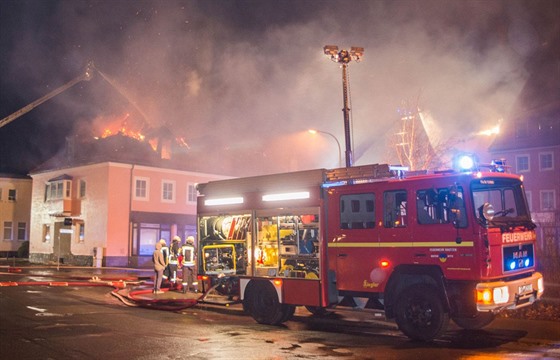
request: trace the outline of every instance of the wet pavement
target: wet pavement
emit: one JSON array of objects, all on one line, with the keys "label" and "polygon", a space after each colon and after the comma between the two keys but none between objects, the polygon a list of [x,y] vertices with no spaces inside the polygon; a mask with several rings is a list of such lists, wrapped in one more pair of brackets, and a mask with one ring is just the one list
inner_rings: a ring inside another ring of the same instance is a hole
[{"label": "wet pavement", "polygon": [[409,341],[398,329],[394,322],[386,320],[382,312],[343,310],[339,309],[323,317],[312,316],[304,307],[298,307],[293,318],[281,326],[268,326],[259,324],[243,312],[241,304],[215,305],[226,298],[209,294],[203,299],[200,293],[183,293],[179,290],[167,289],[161,294],[152,294],[152,270],[148,269],[38,266],[27,264],[8,265],[0,261],[0,286],[13,286],[0,289],[0,352],[5,358],[30,359],[40,358],[97,359],[116,358],[149,359],[171,358],[240,360],[317,359],[337,359],[341,357],[364,360],[371,359],[373,353],[377,359],[460,358],[558,358],[560,332],[555,321],[532,321],[517,319],[498,319],[486,329],[478,331],[461,330],[451,322],[449,329],[440,339],[427,344]]},{"label": "wet pavement", "polygon": [[0,286],[105,286],[113,288],[112,294],[128,306],[139,306],[169,310],[178,310],[194,306],[198,303],[214,304],[224,306],[236,304],[222,296],[211,293],[203,294],[199,292],[183,292],[181,286],[172,284],[164,281],[162,285],[162,292],[157,294],[153,292],[153,270],[149,269],[121,268],[103,267],[99,268],[93,267],[64,266],[56,265],[33,265],[26,263],[9,263],[5,259],[0,261],[0,273],[7,275],[14,275],[14,281],[0,281]]},{"label": "wet pavement", "polygon": [[[237,302],[211,291],[205,294],[190,291],[183,293],[180,285],[174,286],[167,282],[162,283],[162,293],[157,294],[153,293],[153,270],[144,268],[92,267],[84,267],[64,265],[34,265],[24,260],[0,259],[0,274],[9,274],[18,276],[17,284],[12,284],[8,281],[0,282],[0,286],[26,286],[37,285],[60,286],[105,286],[114,288],[110,293],[129,306],[139,306],[163,310],[179,310],[199,305],[215,305],[219,307],[228,307],[228,311],[238,311],[243,312],[242,306]],[[354,312],[350,311],[349,321],[368,322],[372,319],[371,313]],[[541,303],[550,304],[560,304],[560,299],[557,295],[558,290],[546,293]],[[373,313],[373,321],[385,321],[383,312]],[[551,287],[556,290],[557,284],[547,284],[549,291]]]}]

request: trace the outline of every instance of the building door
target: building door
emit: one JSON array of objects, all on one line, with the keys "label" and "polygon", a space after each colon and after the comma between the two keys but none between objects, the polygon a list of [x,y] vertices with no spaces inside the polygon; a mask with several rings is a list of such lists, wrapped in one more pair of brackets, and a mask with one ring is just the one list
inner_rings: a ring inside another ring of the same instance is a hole
[{"label": "building door", "polygon": [[66,262],[64,259],[69,259],[71,255],[71,250],[72,226],[64,226],[63,222],[56,222],[55,225],[54,237],[53,246],[53,253],[55,260],[59,259],[61,264]]}]

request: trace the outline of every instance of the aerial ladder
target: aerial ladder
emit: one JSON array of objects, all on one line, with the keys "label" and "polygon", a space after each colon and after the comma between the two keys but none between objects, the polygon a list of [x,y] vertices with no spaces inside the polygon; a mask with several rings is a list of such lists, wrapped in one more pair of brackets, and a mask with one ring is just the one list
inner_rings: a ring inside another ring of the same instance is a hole
[{"label": "aerial ladder", "polygon": [[82,81],[89,81],[93,77],[93,73],[94,67],[93,62],[89,62],[85,70],[82,74],[65,84],[47,94],[24,107],[8,116],[0,120],[0,128],[8,124],[14,120],[27,113],[48,100],[70,88],[78,83]]}]

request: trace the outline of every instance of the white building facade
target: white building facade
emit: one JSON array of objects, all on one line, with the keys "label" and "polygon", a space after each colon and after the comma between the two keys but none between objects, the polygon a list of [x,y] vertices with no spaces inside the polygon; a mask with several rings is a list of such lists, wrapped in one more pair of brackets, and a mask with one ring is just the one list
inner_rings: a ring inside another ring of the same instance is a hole
[{"label": "white building facade", "polygon": [[93,164],[32,173],[33,185],[31,203],[30,261],[38,263],[56,263],[92,266],[122,266],[145,267],[152,266],[151,257],[156,242],[162,238],[169,242],[173,236],[178,235],[183,239],[189,235],[196,236],[196,184],[227,177],[217,175],[117,162],[102,162]]}]

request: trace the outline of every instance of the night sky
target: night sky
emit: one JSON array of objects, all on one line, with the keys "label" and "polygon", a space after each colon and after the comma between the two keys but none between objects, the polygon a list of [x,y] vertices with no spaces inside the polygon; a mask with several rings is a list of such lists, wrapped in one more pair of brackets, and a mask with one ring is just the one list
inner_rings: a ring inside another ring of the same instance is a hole
[{"label": "night sky", "polygon": [[0,172],[26,173],[64,148],[66,137],[99,137],[107,124],[122,123],[143,133],[164,126],[187,141],[192,152],[213,162],[225,161],[224,152],[247,155],[246,174],[338,166],[338,151],[332,137],[312,137],[304,130],[313,128],[334,134],[342,143],[344,139],[341,69],[323,54],[323,45],[358,46],[366,48],[363,61],[349,65],[355,165],[390,161],[386,139],[396,131],[403,102],[417,104],[430,120],[430,136],[441,138],[464,137],[492,127],[511,116],[515,100],[529,77],[526,62],[560,31],[560,6],[557,0],[490,0],[486,1],[412,0],[381,1],[329,0],[160,1],[0,0],[0,119],[7,116],[84,73],[88,61],[93,61],[97,70],[91,80],[81,82],[0,129]]}]

